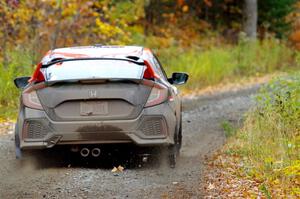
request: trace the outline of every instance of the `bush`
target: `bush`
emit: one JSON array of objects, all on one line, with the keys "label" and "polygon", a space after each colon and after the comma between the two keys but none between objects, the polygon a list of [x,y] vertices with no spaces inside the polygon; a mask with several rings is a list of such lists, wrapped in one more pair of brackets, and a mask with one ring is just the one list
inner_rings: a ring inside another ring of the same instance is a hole
[{"label": "bush", "polygon": [[[274,196],[279,196],[281,192],[291,196],[295,195],[300,196],[299,182],[300,176],[300,87],[300,71],[294,75],[275,80],[265,87],[261,91],[257,98],[257,106],[254,110],[250,112],[245,122],[244,126],[237,135],[237,139],[233,140],[229,145],[230,151],[235,151],[236,155],[240,155],[244,162],[244,174],[261,182],[263,187],[268,187],[270,194]],[[240,154],[240,151],[244,151],[243,155]]]}]

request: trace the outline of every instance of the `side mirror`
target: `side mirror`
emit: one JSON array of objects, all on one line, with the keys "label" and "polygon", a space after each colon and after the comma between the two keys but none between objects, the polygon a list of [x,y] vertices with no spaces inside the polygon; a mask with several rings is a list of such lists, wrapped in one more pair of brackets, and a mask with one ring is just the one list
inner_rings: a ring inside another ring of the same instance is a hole
[{"label": "side mirror", "polygon": [[29,82],[28,82],[31,77],[27,77],[28,76],[24,77],[16,77],[18,78],[14,79],[14,83],[17,88],[23,89],[27,86]]},{"label": "side mirror", "polygon": [[173,73],[171,78],[168,78],[168,81],[172,84],[177,85],[181,85],[186,83],[188,79],[189,75],[185,73],[179,73],[175,72],[177,73]]}]

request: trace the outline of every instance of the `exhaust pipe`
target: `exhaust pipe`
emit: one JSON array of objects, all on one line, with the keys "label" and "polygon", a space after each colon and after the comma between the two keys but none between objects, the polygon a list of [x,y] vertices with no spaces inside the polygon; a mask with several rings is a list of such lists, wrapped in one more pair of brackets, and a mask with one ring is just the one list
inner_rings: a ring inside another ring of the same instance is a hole
[{"label": "exhaust pipe", "polygon": [[92,149],[91,153],[93,157],[99,157],[101,152],[102,151],[98,148],[93,148],[95,149]]},{"label": "exhaust pipe", "polygon": [[90,151],[88,148],[82,148],[80,152],[80,155],[83,157],[87,157],[89,155]]}]

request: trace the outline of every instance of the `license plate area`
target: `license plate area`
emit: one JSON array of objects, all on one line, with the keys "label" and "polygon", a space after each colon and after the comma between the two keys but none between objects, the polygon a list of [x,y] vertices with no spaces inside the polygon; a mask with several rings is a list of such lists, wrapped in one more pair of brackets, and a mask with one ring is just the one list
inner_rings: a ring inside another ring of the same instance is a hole
[{"label": "license plate area", "polygon": [[89,101],[87,102],[80,102],[80,115],[83,116],[103,115],[107,115],[108,113],[108,102],[93,101]]}]

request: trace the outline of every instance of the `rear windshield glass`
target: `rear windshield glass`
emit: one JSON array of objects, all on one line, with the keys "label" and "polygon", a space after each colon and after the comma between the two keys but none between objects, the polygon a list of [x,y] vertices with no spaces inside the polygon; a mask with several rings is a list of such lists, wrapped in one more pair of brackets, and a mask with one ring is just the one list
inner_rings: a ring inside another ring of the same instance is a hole
[{"label": "rear windshield glass", "polygon": [[45,77],[46,81],[74,80],[100,79],[142,79],[145,68],[145,66],[139,65],[128,61],[118,60],[76,60],[72,61],[67,61],[51,65],[48,68],[42,69],[42,71]]}]

